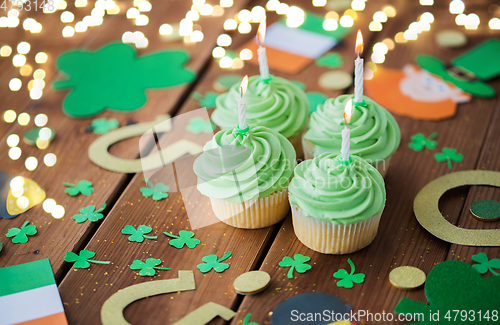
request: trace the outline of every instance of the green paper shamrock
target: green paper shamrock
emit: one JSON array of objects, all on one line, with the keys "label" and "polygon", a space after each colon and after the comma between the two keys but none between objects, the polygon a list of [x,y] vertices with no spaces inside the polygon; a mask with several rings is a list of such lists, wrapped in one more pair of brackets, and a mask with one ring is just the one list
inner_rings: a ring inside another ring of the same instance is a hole
[{"label": "green paper shamrock", "polygon": [[119,122],[114,118],[109,119],[103,118],[99,118],[92,121],[91,126],[92,129],[94,134],[105,134],[109,132],[109,131],[113,129],[117,129],[119,125]]},{"label": "green paper shamrock", "polygon": [[215,127],[210,120],[205,120],[201,117],[194,117],[190,119],[189,123],[186,128],[186,130],[195,134],[199,134],[203,132],[208,133],[212,132],[216,128]]},{"label": "green paper shamrock", "polygon": [[257,323],[253,322],[249,323],[249,320],[252,314],[250,313],[248,313],[245,317],[243,321],[242,325],[260,325]]},{"label": "green paper shamrock", "polygon": [[215,92],[209,91],[204,94],[203,96],[202,94],[198,92],[194,92],[192,93],[192,97],[198,101],[200,107],[204,107],[208,109],[217,107],[216,106],[216,99],[219,94]]},{"label": "green paper shamrock", "polygon": [[457,153],[456,149],[450,148],[443,148],[443,153],[439,153],[435,154],[435,159],[439,162],[447,161],[449,169],[452,169],[451,161],[457,162],[458,163],[462,162],[463,158],[463,155]]},{"label": "green paper shamrock", "polygon": [[309,104],[310,114],[314,113],[317,109],[317,106],[324,103],[328,98],[329,97],[320,92],[307,92],[306,95],[309,102]]},{"label": "green paper shamrock", "polygon": [[351,267],[351,273],[348,273],[345,269],[341,269],[339,270],[335,273],[333,275],[335,278],[342,279],[336,283],[338,287],[352,288],[354,283],[362,283],[364,282],[365,274],[360,273],[356,274],[354,274],[355,270],[355,267],[353,263],[350,258],[348,258],[348,262]]},{"label": "green paper shamrock", "polygon": [[419,320],[415,324],[425,325],[442,324],[496,324],[500,316],[497,312],[493,322],[491,316],[498,310],[500,299],[500,276],[483,277],[467,263],[454,260],[448,260],[437,265],[429,272],[425,284],[425,293],[429,304],[427,304],[406,298],[400,300],[395,309],[396,313],[404,314],[419,315]]},{"label": "green paper shamrock", "polygon": [[182,230],[180,231],[179,232],[179,236],[176,236],[167,232],[164,232],[164,234],[175,239],[169,240],[169,244],[174,247],[181,249],[186,245],[187,247],[191,249],[195,248],[199,243],[200,245],[200,240],[192,237],[194,237],[194,232],[186,231]]},{"label": "green paper shamrock", "polygon": [[87,196],[91,194],[94,190],[92,187],[92,182],[85,180],[83,180],[78,182],[78,184],[73,184],[64,182],[63,185],[70,188],[66,188],[65,191],[67,193],[71,196],[75,196],[81,193],[82,195]]},{"label": "green paper shamrock", "polygon": [[420,151],[424,148],[431,150],[435,149],[437,145],[437,142],[433,140],[438,136],[437,132],[433,132],[427,139],[423,134],[419,133],[412,136],[411,138],[412,142],[408,144],[409,148],[413,149],[415,151]]},{"label": "green paper shamrock", "polygon": [[73,266],[75,268],[89,268],[90,266],[89,262],[95,263],[98,264],[110,264],[110,261],[101,261],[91,260],[89,259],[95,256],[95,252],[93,252],[86,250],[81,250],[78,255],[72,252],[67,252],[65,258],[63,259],[67,262],[75,262]]},{"label": "green paper shamrock", "polygon": [[229,265],[225,263],[220,263],[225,260],[231,256],[231,252],[230,251],[220,259],[218,261],[217,256],[218,255],[213,254],[203,257],[202,260],[204,263],[198,264],[197,267],[202,273],[206,273],[213,269],[217,272],[219,273],[224,271],[229,268]]},{"label": "green paper shamrock", "polygon": [[129,225],[127,225],[122,229],[122,233],[128,235],[132,235],[128,237],[128,241],[142,243],[144,240],[144,238],[151,239],[155,239],[158,237],[156,236],[146,236],[145,234],[151,233],[152,229],[152,228],[145,225],[140,225],[137,229],[137,231],[133,226]]},{"label": "green paper shamrock", "polygon": [[499,276],[500,274],[499,274],[493,270],[493,268],[498,269],[500,269],[500,259],[496,258],[489,260],[486,254],[482,252],[472,256],[472,260],[473,260],[479,263],[480,264],[476,264],[472,265],[472,269],[473,268],[481,274],[485,274],[489,271],[496,276]]},{"label": "green paper shamrock", "polygon": [[26,226],[30,223],[27,221],[22,225],[21,229],[17,228],[13,228],[9,229],[7,235],[6,233],[6,237],[14,237],[12,240],[13,243],[27,243],[28,239],[27,235],[31,236],[36,234],[37,232],[36,227],[37,226],[33,225]]},{"label": "green paper shamrock", "polygon": [[316,64],[320,67],[326,67],[332,69],[338,68],[342,66],[343,64],[343,59],[341,55],[337,53],[328,53],[323,56],[319,58],[316,60]]},{"label": "green paper shamrock", "polygon": [[147,179],[143,179],[145,180],[148,187],[139,188],[141,192],[144,197],[151,197],[152,195],[153,200],[158,201],[169,197],[167,192],[171,189],[169,187],[164,184],[160,182],[159,182],[155,185],[154,185]]},{"label": "green paper shamrock", "polygon": [[157,273],[155,269],[167,270],[171,270],[171,268],[162,267],[156,266],[161,264],[162,262],[161,260],[153,258],[150,258],[143,262],[140,260],[134,260],[132,264],[131,266],[130,264],[130,269],[135,270],[140,270],[138,274],[141,276],[153,276]]},{"label": "green paper shamrock", "polygon": [[86,221],[87,219],[91,221],[91,222],[95,222],[103,218],[104,216],[100,212],[104,210],[106,206],[106,202],[99,210],[95,211],[95,206],[91,205],[80,209],[80,214],[74,215],[73,218],[77,223],[82,223]]},{"label": "green paper shamrock", "polygon": [[310,258],[311,257],[300,255],[302,254],[295,254],[293,260],[291,257],[285,256],[281,262],[279,262],[279,266],[284,267],[290,267],[289,271],[288,272],[287,277],[291,279],[293,278],[293,272],[294,268],[297,272],[302,273],[304,273],[312,268],[312,266],[304,263],[309,262]]},{"label": "green paper shamrock", "polygon": [[73,117],[89,117],[108,109],[126,112],[138,109],[147,102],[146,89],[156,89],[174,86],[193,81],[195,74],[183,66],[189,58],[188,52],[176,50],[160,51],[137,58],[135,49],[131,45],[120,43],[112,43],[96,51],[75,50],[62,54],[57,60],[57,68],[68,75],[68,79],[54,82],[53,86],[55,90],[71,89],[63,104],[63,109],[65,113]]}]

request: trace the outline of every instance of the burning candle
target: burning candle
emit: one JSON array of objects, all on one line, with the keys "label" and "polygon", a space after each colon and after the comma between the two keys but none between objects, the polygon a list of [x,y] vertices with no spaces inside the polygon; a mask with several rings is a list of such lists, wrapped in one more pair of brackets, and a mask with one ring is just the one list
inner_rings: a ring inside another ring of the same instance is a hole
[{"label": "burning candle", "polygon": [[352,99],[349,99],[347,103],[346,104],[343,115],[345,123],[345,127],[342,131],[341,133],[342,139],[341,156],[343,161],[347,161],[349,160],[350,150],[350,131],[348,127],[347,126],[351,119],[352,111]]},{"label": "burning candle", "polygon": [[246,122],[246,104],[243,98],[243,97],[246,92],[248,84],[248,75],[245,75],[240,85],[240,98],[236,98],[236,100],[238,104],[238,113],[239,123],[238,127],[242,130],[247,128],[248,126]]},{"label": "burning candle", "polygon": [[356,41],[355,50],[357,57],[355,60],[355,77],[354,94],[355,92],[354,101],[356,103],[363,103],[363,70],[364,60],[360,56],[363,51],[363,40],[362,35],[360,30],[358,30]]},{"label": "burning candle", "polygon": [[259,46],[258,50],[257,48],[259,66],[260,74],[262,79],[266,79],[269,78],[269,69],[267,59],[266,51],[265,47],[262,46],[264,42],[265,38],[266,26],[266,22],[264,19],[259,25],[259,27],[257,33],[257,38]]}]

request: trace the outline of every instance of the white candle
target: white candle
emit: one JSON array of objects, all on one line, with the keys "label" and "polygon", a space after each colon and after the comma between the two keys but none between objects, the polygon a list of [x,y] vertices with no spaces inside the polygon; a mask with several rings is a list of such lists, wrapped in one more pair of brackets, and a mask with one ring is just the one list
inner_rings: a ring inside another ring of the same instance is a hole
[{"label": "white candle", "polygon": [[355,103],[359,103],[363,102],[363,87],[364,59],[361,58],[360,55],[363,51],[363,41],[361,32],[358,30],[356,41],[356,45],[355,49],[357,57],[355,60],[355,73],[354,94],[355,92],[354,101]]},{"label": "white candle", "polygon": [[248,75],[245,75],[245,76],[242,80],[240,87],[240,98],[236,98],[236,100],[238,104],[238,122],[239,120],[238,128],[242,130],[247,128],[246,115],[246,103],[243,98],[244,95],[246,91],[248,84]]},{"label": "white candle", "polygon": [[345,127],[341,132],[342,140],[341,153],[341,157],[343,161],[347,161],[349,160],[350,150],[350,131],[348,127],[347,126],[350,121],[352,112],[352,99],[349,99],[345,107],[344,111],[344,115]]},{"label": "white candle", "polygon": [[257,37],[259,45],[259,47],[257,50],[259,66],[260,74],[262,79],[265,79],[269,78],[269,70],[266,52],[266,49],[262,46],[264,42],[265,38],[266,26],[266,22],[264,19],[259,25],[259,27],[257,33]]}]

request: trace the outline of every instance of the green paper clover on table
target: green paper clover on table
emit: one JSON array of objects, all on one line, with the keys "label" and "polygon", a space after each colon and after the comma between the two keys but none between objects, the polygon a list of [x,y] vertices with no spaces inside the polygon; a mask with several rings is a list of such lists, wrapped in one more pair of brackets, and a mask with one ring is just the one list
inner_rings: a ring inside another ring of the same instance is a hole
[{"label": "green paper clover on table", "polygon": [[91,222],[95,222],[103,218],[104,216],[100,212],[104,210],[106,206],[105,202],[104,205],[99,210],[95,211],[95,206],[91,205],[80,209],[80,214],[74,215],[73,218],[77,223],[82,223],[86,221],[86,220],[90,220]]},{"label": "green paper clover on table", "polygon": [[63,185],[69,188],[65,188],[65,192],[71,196],[75,196],[81,193],[82,195],[87,196],[91,194],[94,190],[92,187],[92,182],[85,180],[83,180],[78,182],[78,184],[73,184],[64,182]]},{"label": "green paper clover on table", "polygon": [[326,68],[334,69],[342,66],[343,64],[343,59],[341,55],[337,53],[327,53],[321,57],[316,60],[316,64],[320,67],[328,67]]},{"label": "green paper clover on table", "polygon": [[138,109],[147,102],[146,89],[155,89],[175,86],[192,81],[196,74],[183,66],[188,61],[189,55],[187,51],[172,50],[155,52],[138,58],[135,50],[131,45],[120,43],[111,43],[96,51],[75,50],[62,54],[57,60],[57,66],[60,71],[68,75],[68,79],[54,82],[53,86],[55,90],[71,89],[63,104],[63,111],[71,117],[89,117],[108,109],[126,112]]},{"label": "green paper clover on table", "polygon": [[109,131],[113,129],[117,129],[119,127],[119,123],[117,119],[115,118],[108,119],[106,118],[99,118],[92,121],[91,126],[92,129],[94,134],[105,134],[109,132]]},{"label": "green paper clover on table", "polygon": [[311,258],[307,256],[304,256],[300,254],[295,254],[293,260],[291,257],[285,256],[281,262],[279,262],[279,266],[284,267],[290,267],[290,268],[287,274],[287,277],[291,279],[293,278],[293,272],[294,270],[300,273],[304,273],[312,268],[312,266],[304,263],[307,263]]},{"label": "green paper clover on table", "polygon": [[132,235],[128,237],[128,241],[142,243],[144,240],[144,238],[151,239],[157,239],[157,236],[150,236],[144,235],[151,232],[152,228],[145,225],[140,225],[137,229],[137,231],[133,226],[129,225],[127,225],[122,229],[122,233],[128,235]]},{"label": "green paper clover on table", "polygon": [[419,133],[412,136],[411,138],[412,142],[409,143],[408,146],[415,151],[420,151],[424,148],[431,150],[435,149],[438,143],[433,140],[438,136],[437,132],[433,132],[427,139],[423,134]]},{"label": "green paper clover on table", "polygon": [[205,120],[201,117],[194,117],[190,119],[189,123],[186,128],[186,130],[195,134],[199,134],[203,132],[208,133],[212,132],[216,128],[215,127],[210,120]]},{"label": "green paper clover on table", "polygon": [[229,268],[229,265],[225,263],[220,263],[225,260],[231,256],[231,252],[230,251],[220,259],[217,259],[217,255],[213,254],[203,257],[202,260],[204,263],[198,264],[197,267],[202,273],[206,273],[213,269],[217,272],[219,273],[224,271]]},{"label": "green paper clover on table", "polygon": [[158,201],[169,197],[167,192],[171,189],[169,187],[164,184],[160,182],[159,182],[155,185],[154,185],[147,179],[143,179],[145,180],[148,187],[139,188],[141,192],[144,197],[151,197],[152,195],[153,200]]},{"label": "green paper clover on table", "polygon": [[463,161],[463,155],[457,153],[456,149],[450,148],[443,148],[443,152],[435,154],[435,158],[438,162],[442,162],[447,161],[449,169],[452,169],[451,161],[459,163]]},{"label": "green paper clover on table", "polygon": [[193,238],[195,234],[193,232],[181,230],[180,232],[179,230],[179,236],[174,235],[167,232],[164,232],[165,235],[176,239],[169,240],[169,244],[174,247],[181,249],[186,245],[188,248],[192,249],[196,247],[196,246],[202,242],[199,239]]},{"label": "green paper clover on table", "polygon": [[208,109],[217,107],[216,106],[216,99],[219,94],[215,92],[209,91],[204,94],[203,96],[202,94],[198,92],[194,92],[192,93],[192,97],[198,101],[200,107],[204,107]]},{"label": "green paper clover on table", "polygon": [[348,258],[348,262],[351,267],[351,272],[349,273],[344,269],[340,269],[332,275],[336,278],[341,279],[341,280],[337,282],[337,286],[339,287],[352,288],[354,283],[362,283],[364,282],[365,274],[360,273],[356,274],[354,274],[355,270],[355,267],[353,263],[350,258]]},{"label": "green paper clover on table", "polygon": [[242,325],[260,325],[257,323],[253,322],[249,323],[250,318],[252,314],[250,313],[248,313],[243,320],[243,321]]},{"label": "green paper clover on table", "polygon": [[97,255],[93,252],[86,250],[81,250],[78,255],[72,252],[67,252],[65,258],[63,259],[67,262],[75,262],[73,266],[75,268],[89,268],[90,266],[89,262],[100,264],[110,264],[110,261],[101,261],[91,260],[89,259]]},{"label": "green paper clover on table", "polygon": [[163,262],[160,259],[150,258],[143,262],[140,260],[134,260],[132,264],[131,266],[130,264],[130,269],[135,270],[140,270],[138,274],[141,276],[153,276],[157,273],[155,269],[167,270],[171,270],[171,268],[161,267],[157,266]]},{"label": "green paper clover on table", "polygon": [[472,267],[473,268],[481,274],[485,274],[489,271],[496,276],[499,276],[500,274],[499,274],[493,270],[493,268],[498,269],[500,269],[500,259],[496,258],[489,260],[486,254],[482,252],[472,256],[472,260],[473,260],[479,263],[480,264],[473,264]]},{"label": "green paper clover on table", "polygon": [[12,242],[15,243],[27,243],[28,241],[28,235],[32,236],[36,234],[37,232],[36,227],[37,226],[33,225],[26,226],[30,223],[27,221],[22,225],[21,229],[17,228],[13,228],[9,229],[7,235],[6,233],[6,237],[10,238],[13,237]]}]

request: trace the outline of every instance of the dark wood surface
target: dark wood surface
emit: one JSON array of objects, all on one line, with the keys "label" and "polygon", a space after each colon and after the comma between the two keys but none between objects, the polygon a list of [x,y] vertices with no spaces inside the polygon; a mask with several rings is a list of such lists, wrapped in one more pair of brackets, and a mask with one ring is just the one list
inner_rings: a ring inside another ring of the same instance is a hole
[{"label": "dark wood surface", "polygon": [[[155,175],[153,181],[161,181],[171,187],[168,199],[156,202],[141,195],[140,188],[145,186],[143,174],[121,174],[108,171],[93,164],[88,157],[88,147],[98,136],[84,131],[94,118],[72,119],[62,113],[61,106],[67,92],[54,92],[49,85],[59,78],[55,66],[57,56],[72,48],[97,49],[112,41],[120,41],[124,31],[143,31],[150,43],[147,48],[138,50],[139,55],[166,48],[184,48],[192,54],[188,66],[198,73],[197,79],[190,84],[166,90],[148,91],[149,101],[137,112],[122,114],[105,110],[99,117],[116,117],[122,127],[129,121],[146,122],[161,114],[179,115],[198,109],[200,104],[189,95],[194,92],[216,91],[212,84],[219,76],[229,73],[256,75],[259,68],[247,62],[242,70],[231,71],[219,68],[211,54],[225,19],[232,18],[243,8],[251,9],[255,5],[265,5],[266,1],[238,1],[220,17],[201,17],[198,22],[204,34],[204,41],[194,44],[163,41],[158,33],[160,24],[180,22],[191,5],[190,1],[154,1],[147,26],[137,27],[124,14],[133,1],[120,1],[121,14],[105,16],[103,25],[68,38],[61,37],[60,11],[48,14],[22,12],[20,26],[14,29],[0,28],[0,46],[9,45],[14,51],[8,58],[0,57],[0,83],[1,113],[7,109],[30,113],[31,120],[28,126],[0,121],[0,149],[3,153],[1,170],[12,175],[23,175],[36,181],[48,195],[66,208],[64,219],[54,219],[39,205],[11,220],[0,219],[0,239],[4,245],[0,258],[0,268],[45,258],[50,259],[70,324],[99,324],[101,305],[114,293],[133,284],[160,279],[177,278],[177,270],[194,270],[196,290],[162,295],[136,302],[125,309],[125,318],[133,324],[170,324],[208,302],[214,302],[237,311],[236,316],[228,323],[217,317],[212,324],[240,324],[248,312],[252,314],[251,322],[270,324],[270,313],[276,305],[293,295],[312,291],[329,293],[337,296],[357,310],[392,312],[402,296],[426,302],[424,290],[402,291],[391,286],[387,276],[394,267],[405,265],[415,266],[427,273],[438,263],[447,260],[461,260],[472,264],[471,255],[484,251],[491,258],[500,256],[500,249],[449,244],[436,238],[419,225],[413,213],[413,200],[422,187],[438,177],[460,170],[500,170],[500,103],[497,96],[490,99],[473,98],[470,103],[460,104],[455,117],[440,122],[428,122],[395,115],[402,134],[401,145],[394,155],[386,179],[387,201],[377,236],[370,246],[356,253],[343,256],[319,254],[302,245],[294,234],[290,215],[280,224],[260,230],[241,230],[219,223],[193,231],[202,244],[194,249],[176,249],[168,244],[169,238],[161,233],[191,229],[185,205],[195,206],[198,202],[183,202],[178,178],[193,176],[186,174],[191,158],[184,158]],[[488,8],[492,1],[466,3],[466,13],[475,12],[481,17],[480,29],[469,31],[455,25],[447,3],[438,1],[431,7],[420,6],[418,2],[369,0],[354,25],[362,30],[365,42],[365,57],[368,62],[373,44],[403,31],[425,11],[433,12],[435,19],[430,31],[421,33],[416,41],[398,44],[387,55],[382,67],[399,68],[413,62],[416,54],[425,52],[446,61],[491,37],[500,38],[500,32],[490,30],[486,24],[494,14]],[[480,199],[500,200],[500,189],[484,186],[464,186],[447,192],[440,200],[440,210],[449,222],[464,228],[491,229],[500,227],[500,221],[485,223],[472,219],[469,209],[471,204]],[[45,151],[21,143],[22,155],[16,162],[8,158],[7,136],[13,134],[24,135],[37,113],[46,113],[49,119],[47,126],[55,129],[57,137]],[[27,41],[32,45],[27,57],[32,69],[43,68],[46,72],[44,94],[39,101],[30,100],[26,86],[31,78],[19,76],[19,69],[12,66],[12,58],[20,41]],[[243,297],[235,293],[232,285],[235,278],[246,271],[258,269],[268,272],[272,280],[269,289],[257,295]],[[321,91],[332,98],[344,92],[324,90],[317,83],[318,76],[328,70],[313,63],[296,76],[270,71],[282,77],[303,82],[309,91]],[[96,260],[111,260],[111,265],[94,265],[89,269],[74,269],[63,260],[65,252],[86,249],[96,252]],[[347,257],[354,261],[357,271],[366,274],[366,281],[352,289],[338,288],[332,274],[339,269],[348,267]],[[465,31],[470,41],[466,47],[452,50],[439,47],[433,38],[439,30],[452,28]],[[287,269],[277,266],[283,257],[295,254],[310,255],[312,269],[289,280],[286,276]],[[220,257],[230,250],[233,254],[227,261],[230,266],[224,273],[200,273],[196,267],[204,255],[215,254]],[[141,277],[128,267],[136,259],[144,260],[151,257],[161,259],[169,271],[160,270],[154,278]],[[21,226],[26,219],[37,225],[38,235],[30,237],[28,244],[13,244],[5,235],[8,229]],[[86,205],[102,206],[106,201],[105,218],[101,222],[77,224],[71,217]],[[125,225],[138,226],[144,224],[152,227],[158,239],[132,244],[121,231]],[[438,149],[415,152],[407,147],[414,133],[430,134],[438,131]],[[381,32],[371,33],[367,27],[373,14],[387,4],[394,5],[398,14],[386,22]],[[93,181],[95,192],[89,196],[71,197],[64,193],[63,182],[76,182],[83,179]],[[352,74],[354,55],[354,33],[350,33],[335,50],[343,56],[345,63],[341,69]],[[465,158],[450,171],[445,163],[438,163],[432,156],[444,147],[456,148]],[[124,158],[139,157],[138,139],[130,139],[113,145],[109,152]],[[229,32],[233,39],[230,49],[237,49],[254,36],[258,25],[252,23],[252,33]],[[32,34],[21,29],[22,21],[31,16],[44,25],[41,34]],[[68,10],[75,12],[75,22],[91,12],[93,0],[84,8],[74,8],[73,1],[68,1]],[[320,14],[326,13],[326,8],[314,8],[309,1],[290,3]],[[44,155],[50,152],[57,154],[57,164],[49,168],[42,163]],[[23,161],[30,156],[37,157],[39,164],[35,171],[27,171]],[[24,82],[19,92],[9,91],[8,81],[15,76]],[[39,65],[33,61],[38,51],[45,51],[49,57],[47,63]],[[268,25],[280,18],[274,13],[268,13]],[[488,83],[500,92],[500,79]]]}]

